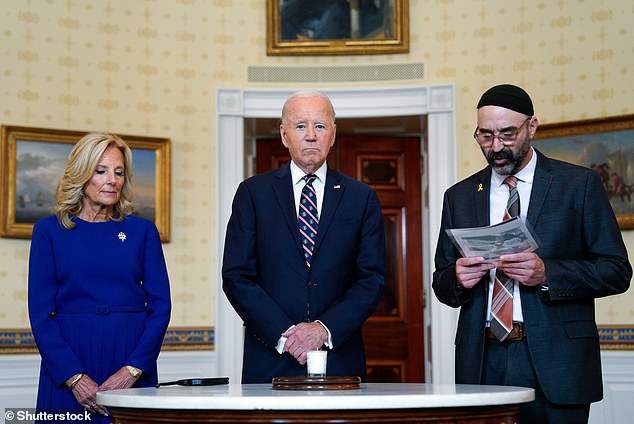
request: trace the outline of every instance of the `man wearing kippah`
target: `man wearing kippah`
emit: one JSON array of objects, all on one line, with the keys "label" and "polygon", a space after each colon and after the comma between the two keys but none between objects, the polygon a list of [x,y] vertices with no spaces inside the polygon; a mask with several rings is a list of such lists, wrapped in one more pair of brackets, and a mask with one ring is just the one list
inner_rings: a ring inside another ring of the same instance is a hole
[{"label": "man wearing kippah", "polygon": [[[455,341],[456,349],[456,383],[521,386],[535,388],[535,401],[522,405],[520,412],[520,423],[583,423],[588,421],[590,404],[603,398],[599,339],[595,319],[594,299],[624,292],[629,287],[632,270],[617,222],[599,177],[593,170],[546,157],[530,145],[539,125],[529,96],[521,87],[505,84],[492,87],[483,94],[477,106],[477,124],[474,137],[488,163],[487,167],[448,189],[444,197],[441,228],[436,252],[433,288],[438,299],[449,306],[461,308]],[[541,245],[536,251],[502,255],[493,264],[480,257],[462,257],[446,233],[446,229],[478,227],[499,223],[515,214],[530,226]]]}]

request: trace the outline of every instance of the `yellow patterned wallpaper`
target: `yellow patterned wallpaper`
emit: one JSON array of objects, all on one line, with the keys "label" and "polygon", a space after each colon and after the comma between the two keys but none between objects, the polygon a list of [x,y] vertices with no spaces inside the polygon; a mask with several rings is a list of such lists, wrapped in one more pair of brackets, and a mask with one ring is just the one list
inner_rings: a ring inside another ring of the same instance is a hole
[{"label": "yellow patterned wallpaper", "polygon": [[[265,0],[25,0],[0,2],[0,120],[1,124],[81,130],[102,130],[120,133],[167,137],[172,139],[172,240],[164,246],[172,284],[174,307],[172,326],[212,326],[214,319],[215,277],[220,258],[214,247],[215,193],[214,168],[216,147],[214,93],[217,87],[251,87],[247,80],[247,66],[306,66],[391,64],[425,62],[426,77],[420,84],[456,83],[459,177],[465,177],[485,163],[470,136],[475,122],[475,105],[482,90],[501,82],[515,82],[525,87],[533,96],[541,123],[632,113],[634,49],[634,4],[629,0],[506,1],[502,0],[410,0],[410,54],[330,57],[267,57],[265,53]],[[0,328],[28,328],[26,289],[29,240],[0,239]],[[600,324],[634,323],[634,302],[630,293],[598,301]],[[631,231],[624,233],[630,252],[634,252],[634,237]]]}]

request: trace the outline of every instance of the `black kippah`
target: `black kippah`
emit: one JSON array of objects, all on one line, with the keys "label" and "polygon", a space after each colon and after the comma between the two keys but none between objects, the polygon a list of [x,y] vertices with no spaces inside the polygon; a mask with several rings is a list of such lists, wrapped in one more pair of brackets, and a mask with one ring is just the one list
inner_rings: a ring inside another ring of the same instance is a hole
[{"label": "black kippah", "polygon": [[506,84],[501,84],[493,87],[487,90],[481,97],[477,105],[477,109],[490,105],[503,107],[530,116],[534,116],[534,111],[533,104],[529,95],[521,88],[514,85]]}]

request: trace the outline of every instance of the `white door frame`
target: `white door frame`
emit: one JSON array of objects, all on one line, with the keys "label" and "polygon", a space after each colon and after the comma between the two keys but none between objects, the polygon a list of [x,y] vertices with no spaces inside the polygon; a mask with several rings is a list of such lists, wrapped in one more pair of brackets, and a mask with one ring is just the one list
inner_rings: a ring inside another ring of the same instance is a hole
[{"label": "white door frame", "polygon": [[[456,180],[455,137],[455,87],[451,84],[443,85],[383,87],[344,89],[324,89],[320,90],[329,96],[335,108],[337,118],[363,118],[416,115],[428,115],[428,130],[426,170],[427,181],[422,182],[427,189],[428,203],[423,200],[423,210],[427,210],[428,218],[423,217],[423,240],[424,288],[428,307],[425,315],[428,328],[426,332],[427,342],[431,339],[431,362],[425,365],[427,381],[437,383],[454,383],[454,339],[458,310],[439,304],[431,290],[433,260],[440,224],[443,193]],[[217,258],[215,344],[218,369],[218,375],[229,376],[231,382],[241,382],[243,339],[243,323],[227,300],[222,290],[221,267],[226,227],[231,213],[231,203],[238,185],[245,177],[244,118],[279,118],[284,101],[295,89],[244,89],[218,88],[216,95],[217,150],[216,165],[216,244]]]}]

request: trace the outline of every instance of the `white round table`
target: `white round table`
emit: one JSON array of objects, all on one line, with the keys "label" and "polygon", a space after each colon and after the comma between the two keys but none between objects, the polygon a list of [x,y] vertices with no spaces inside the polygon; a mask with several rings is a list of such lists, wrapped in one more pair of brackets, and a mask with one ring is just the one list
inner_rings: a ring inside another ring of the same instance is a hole
[{"label": "white round table", "polygon": [[326,422],[351,423],[392,423],[439,422],[508,423],[516,422],[520,404],[534,400],[534,389],[505,386],[386,383],[362,383],[358,389],[346,390],[278,390],[267,384],[235,384],[201,387],[187,387],[175,386],[119,390],[97,393],[97,401],[109,408],[115,424],[138,422],[197,422],[275,422],[281,420],[286,423]]}]

